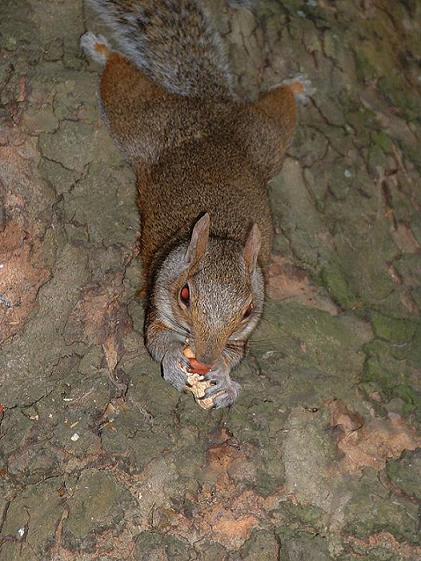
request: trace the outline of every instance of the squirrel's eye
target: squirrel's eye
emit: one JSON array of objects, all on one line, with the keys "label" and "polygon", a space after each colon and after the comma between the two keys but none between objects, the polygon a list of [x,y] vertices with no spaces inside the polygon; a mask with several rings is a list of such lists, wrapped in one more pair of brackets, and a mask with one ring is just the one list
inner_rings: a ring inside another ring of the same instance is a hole
[{"label": "squirrel's eye", "polygon": [[243,319],[247,319],[251,314],[254,308],[253,304],[251,303],[247,308],[244,313],[243,315]]},{"label": "squirrel's eye", "polygon": [[189,287],[187,284],[181,289],[180,294],[180,299],[183,304],[187,306],[189,305],[190,301],[190,292]]}]

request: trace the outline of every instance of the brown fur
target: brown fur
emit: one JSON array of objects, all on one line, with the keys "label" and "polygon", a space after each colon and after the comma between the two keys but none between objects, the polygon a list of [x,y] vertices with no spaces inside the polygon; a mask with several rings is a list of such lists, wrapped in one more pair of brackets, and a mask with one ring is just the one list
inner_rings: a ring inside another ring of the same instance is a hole
[{"label": "brown fur", "polygon": [[201,213],[209,212],[211,220],[211,235],[232,239],[244,243],[253,223],[258,225],[262,234],[261,264],[265,267],[269,260],[272,238],[271,214],[266,186],[267,181],[278,172],[295,126],[296,110],[294,95],[289,87],[281,87],[267,94],[255,104],[222,101],[210,102],[204,105],[201,100],[184,98],[168,93],[148,79],[121,54],[112,53],[102,75],[100,91],[103,109],[113,136],[132,161],[138,176],[139,202],[142,220],[142,257],[147,277],[154,273],[153,264],[178,241],[187,239],[193,225]]},{"label": "brown fur", "polygon": [[[147,303],[145,323],[145,343],[151,355],[162,364],[164,378],[181,391],[185,387],[189,363],[183,353],[187,340],[196,360],[208,366],[206,398],[215,397],[215,407],[231,405],[238,396],[240,386],[229,378],[230,369],[243,358],[246,340],[260,318],[263,309],[264,291],[262,272],[269,263],[273,235],[271,213],[266,184],[280,169],[296,124],[296,104],[292,85],[279,87],[263,95],[256,103],[240,102],[232,95],[228,72],[217,34],[209,29],[205,13],[195,0],[159,0],[152,12],[149,0],[92,0],[119,30],[122,45],[127,47],[134,63],[124,56],[109,50],[105,39],[99,40],[90,32],[81,39],[85,50],[105,66],[100,87],[102,111],[114,139],[126,155],[136,173],[141,217],[141,253],[144,269]],[[198,51],[188,49],[191,39],[188,28],[168,28],[170,42],[164,44],[165,26],[172,22],[175,26],[188,21],[194,35],[200,31],[203,41]],[[188,300],[183,302],[182,288],[188,288]],[[140,30],[132,16],[140,13]],[[226,80],[226,88],[220,86]]]}]

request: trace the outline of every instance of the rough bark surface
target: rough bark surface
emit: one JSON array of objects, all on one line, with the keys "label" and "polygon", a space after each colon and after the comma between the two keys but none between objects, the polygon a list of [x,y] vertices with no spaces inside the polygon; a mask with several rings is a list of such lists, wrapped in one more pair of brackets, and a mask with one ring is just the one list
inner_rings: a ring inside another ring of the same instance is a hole
[{"label": "rough bark surface", "polygon": [[254,12],[240,10],[222,0],[212,0],[211,11],[229,46],[240,90],[252,95],[298,73],[305,74],[317,89],[309,105],[300,111],[300,125],[282,172],[270,186],[277,233],[265,318],[252,340],[248,357],[236,373],[244,391],[233,409],[209,413],[165,384],[142,344],[143,305],[137,297],[141,269],[137,256],[138,219],[134,178],[100,122],[96,95],[98,68],[87,63],[79,51],[79,38],[86,29],[105,32],[80,0],[1,0],[0,17],[0,561],[328,561],[414,561],[421,558],[419,517],[421,465],[419,423],[421,380],[421,193],[420,108],[421,6],[418,1],[356,0],[262,0]]}]

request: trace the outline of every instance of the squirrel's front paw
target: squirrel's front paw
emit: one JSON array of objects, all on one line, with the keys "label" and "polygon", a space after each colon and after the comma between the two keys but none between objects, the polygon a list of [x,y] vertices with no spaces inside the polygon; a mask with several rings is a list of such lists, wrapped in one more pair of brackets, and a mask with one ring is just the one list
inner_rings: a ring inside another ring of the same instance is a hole
[{"label": "squirrel's front paw", "polygon": [[239,395],[241,388],[240,384],[232,380],[226,371],[217,369],[219,370],[212,371],[204,377],[205,380],[212,383],[212,386],[206,389],[204,397],[212,399],[215,408],[220,408],[230,406],[235,402]]},{"label": "squirrel's front paw", "polygon": [[186,387],[188,374],[190,370],[190,364],[187,358],[184,356],[182,347],[172,347],[167,351],[162,360],[161,365],[163,378],[179,391],[183,391]]}]

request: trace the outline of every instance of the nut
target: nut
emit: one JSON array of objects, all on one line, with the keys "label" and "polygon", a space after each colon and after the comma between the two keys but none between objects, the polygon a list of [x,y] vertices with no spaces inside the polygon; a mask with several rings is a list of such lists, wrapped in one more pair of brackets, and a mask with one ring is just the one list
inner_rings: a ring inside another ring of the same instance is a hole
[{"label": "nut", "polygon": [[210,370],[194,358],[194,354],[191,348],[187,346],[182,353],[189,359],[191,365],[194,370],[193,372],[187,372],[187,379],[188,385],[186,389],[192,393],[199,406],[206,410],[212,408],[214,404],[212,398],[203,399],[205,395],[205,390],[213,385],[210,382],[202,379],[203,375],[210,371]]}]

